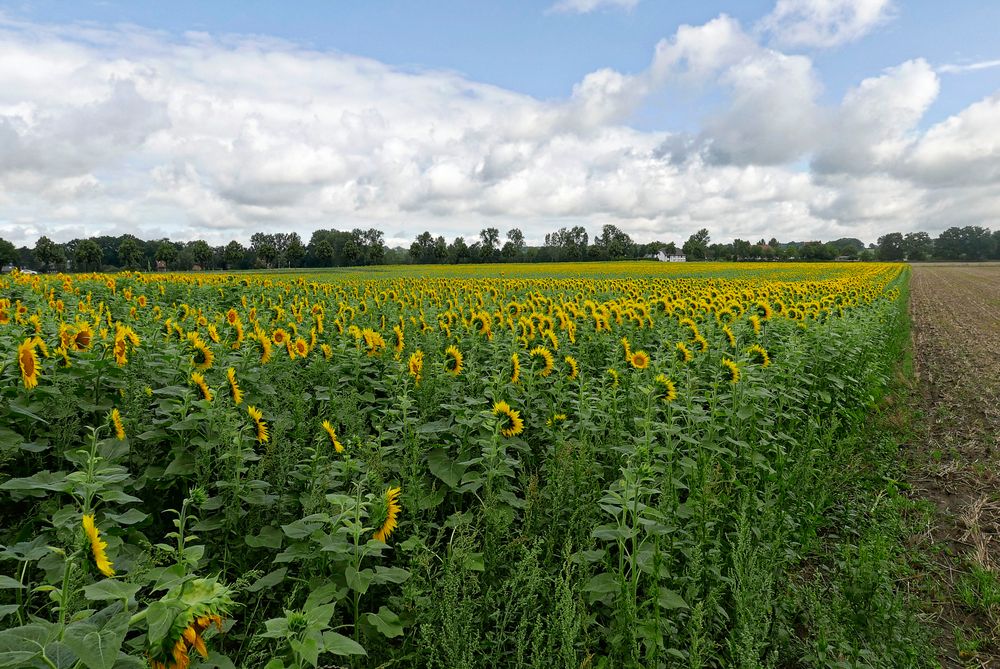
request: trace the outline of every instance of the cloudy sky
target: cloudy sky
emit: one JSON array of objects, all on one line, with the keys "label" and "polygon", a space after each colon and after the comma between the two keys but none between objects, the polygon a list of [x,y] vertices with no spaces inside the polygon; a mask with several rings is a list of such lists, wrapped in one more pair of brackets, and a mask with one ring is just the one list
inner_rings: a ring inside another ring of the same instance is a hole
[{"label": "cloudy sky", "polygon": [[533,243],[558,226],[583,225],[593,232],[610,221],[640,240],[681,241],[706,226],[714,238],[833,239],[851,235],[870,242],[887,231],[940,230],[952,225],[1000,225],[1000,3],[966,0],[743,0],[729,3],[670,0],[558,0],[311,2],[227,2],[27,1],[0,3],[0,236],[21,246],[44,234],[58,241],[99,234],[246,241],[254,231],[298,231],[306,240],[315,228],[379,227],[389,243],[407,245],[418,232],[475,236],[482,227],[520,227]]}]

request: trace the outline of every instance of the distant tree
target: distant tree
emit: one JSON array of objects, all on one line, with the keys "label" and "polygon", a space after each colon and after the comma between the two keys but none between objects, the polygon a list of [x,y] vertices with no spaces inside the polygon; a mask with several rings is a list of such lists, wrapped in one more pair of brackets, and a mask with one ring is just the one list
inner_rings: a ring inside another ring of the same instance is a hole
[{"label": "distant tree", "polygon": [[16,248],[13,243],[4,239],[0,238],[0,266],[7,265],[17,264],[19,256]]},{"label": "distant tree", "polygon": [[296,232],[291,232],[287,238],[287,243],[284,252],[284,256],[288,267],[298,267],[306,255],[306,248],[303,244],[300,235]]},{"label": "distant tree", "polygon": [[158,247],[155,256],[155,260],[164,262],[169,267],[175,266],[178,260],[179,252],[175,246],[167,240],[163,240]]},{"label": "distant tree", "polygon": [[991,236],[992,242],[992,251],[990,255],[990,259],[996,259],[1000,260],[1000,229],[993,231]]},{"label": "distant tree", "polygon": [[225,263],[226,269],[231,270],[239,268],[244,261],[246,254],[246,250],[237,240],[231,240],[226,246],[223,253],[223,262]]},{"label": "distant tree", "polygon": [[967,226],[962,228],[954,227],[949,228],[940,234],[934,244],[935,256],[947,260],[967,260],[972,261],[983,260],[991,257],[993,250],[993,237],[988,229],[978,226]]},{"label": "distant tree", "polygon": [[118,255],[122,266],[128,269],[136,270],[142,267],[145,256],[141,242],[135,237],[131,235],[124,235],[118,247]]},{"label": "distant tree", "polygon": [[208,268],[214,254],[212,249],[205,240],[197,240],[190,243],[188,247],[194,262],[204,269]]},{"label": "distant tree", "polygon": [[933,241],[927,232],[910,232],[905,235],[903,241],[903,248],[907,259],[911,261],[922,261],[928,259],[931,255],[933,251]]},{"label": "distant tree", "polygon": [[412,262],[420,264],[434,263],[436,258],[435,239],[429,231],[425,231],[422,233],[418,234],[410,247],[409,252]]},{"label": "distant tree", "polygon": [[262,262],[265,267],[270,268],[272,263],[278,256],[278,250],[276,246],[276,239],[274,235],[257,232],[252,235],[250,249],[253,254]]},{"label": "distant tree", "polygon": [[469,249],[463,237],[460,236],[455,238],[453,242],[447,247],[447,253],[448,261],[453,264],[460,263],[469,259]]},{"label": "distant tree", "polygon": [[895,232],[884,235],[877,240],[878,248],[877,255],[880,261],[899,261],[904,259],[905,254],[904,239],[901,233]]},{"label": "distant tree", "polygon": [[708,246],[710,239],[709,233],[707,229],[703,228],[690,236],[683,246],[683,252],[689,259],[698,260],[703,260],[706,258]]},{"label": "distant tree", "polygon": [[74,259],[78,267],[84,271],[92,270],[96,271],[100,271],[103,259],[103,253],[101,247],[92,239],[87,239],[80,242],[76,247],[74,254]]},{"label": "distant tree", "polygon": [[552,248],[556,260],[579,261],[587,257],[589,236],[585,228],[581,226],[575,226],[569,229],[562,228],[553,233],[545,234],[545,245]]},{"label": "distant tree", "polygon": [[329,239],[323,238],[315,245],[313,253],[322,266],[332,266],[335,255],[334,248]]},{"label": "distant tree", "polygon": [[593,246],[597,248],[597,254],[600,259],[606,259],[618,260],[634,256],[635,245],[630,236],[612,224],[604,224],[601,234],[594,238]]},{"label": "distant tree", "polygon": [[480,231],[480,257],[482,262],[490,262],[496,259],[499,255],[500,235],[498,228],[489,227]]},{"label": "distant tree", "polygon": [[734,260],[748,260],[752,255],[753,247],[749,241],[736,238],[733,243],[733,252]]},{"label": "distant tree", "polygon": [[444,237],[439,235],[435,240],[434,245],[434,254],[435,262],[444,262],[447,258],[447,243]]},{"label": "distant tree", "polygon": [[44,271],[48,271],[51,265],[57,263],[61,263],[65,261],[65,254],[63,248],[54,242],[46,236],[42,236],[37,240],[34,252],[34,256]]}]

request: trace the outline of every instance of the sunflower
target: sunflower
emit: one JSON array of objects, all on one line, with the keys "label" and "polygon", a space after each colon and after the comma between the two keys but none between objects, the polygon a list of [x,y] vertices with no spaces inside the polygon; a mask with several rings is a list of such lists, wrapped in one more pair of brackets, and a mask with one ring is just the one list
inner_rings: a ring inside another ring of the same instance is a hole
[{"label": "sunflower", "polygon": [[37,386],[38,382],[38,360],[33,341],[31,338],[27,338],[18,348],[18,360],[23,382],[26,389],[30,390]]},{"label": "sunflower", "polygon": [[770,363],[770,358],[766,349],[759,345],[755,344],[747,348],[746,350],[750,355],[753,362],[760,365],[762,367],[767,367]]},{"label": "sunflower", "polygon": [[324,343],[321,346],[321,350],[326,360],[330,360],[332,357],[332,348],[328,344]]},{"label": "sunflower", "polygon": [[234,404],[238,405],[242,404],[243,394],[238,384],[234,367],[227,368],[227,378],[230,386],[232,401],[233,399]]},{"label": "sunflower", "polygon": [[687,363],[693,361],[693,354],[687,346],[682,342],[677,342],[675,348],[675,355],[677,360],[683,363]]},{"label": "sunflower", "polygon": [[386,347],[386,342],[380,333],[371,329],[366,328],[361,331],[361,337],[367,347],[367,355],[371,357],[379,355]]},{"label": "sunflower", "polygon": [[607,369],[607,373],[612,380],[612,387],[617,387],[619,384],[619,374],[616,369],[612,368]]},{"label": "sunflower", "polygon": [[193,372],[191,375],[191,382],[197,386],[201,393],[203,399],[207,401],[213,401],[213,394],[207,384],[203,375],[198,372]]},{"label": "sunflower", "polygon": [[538,372],[540,376],[545,377],[549,376],[552,372],[554,367],[554,359],[552,353],[546,348],[541,346],[537,346],[529,351],[529,356],[532,358],[540,357],[543,361],[543,367]]},{"label": "sunflower", "polygon": [[639,350],[633,353],[630,358],[629,361],[633,368],[641,370],[647,368],[649,364],[649,355],[644,351]]},{"label": "sunflower", "polygon": [[510,438],[520,434],[524,429],[524,423],[520,416],[518,411],[512,409],[506,401],[501,400],[494,403],[492,409],[492,413],[499,418],[502,416],[506,418],[500,422],[502,436]]},{"label": "sunflower", "polygon": [[699,352],[704,352],[708,351],[709,347],[708,341],[700,334],[693,339],[693,343],[698,347]]},{"label": "sunflower", "polygon": [[463,355],[456,346],[452,345],[446,348],[445,353],[445,370],[452,375],[457,376],[461,374],[463,367]]},{"label": "sunflower", "polygon": [[330,440],[336,451],[336,452],[341,453],[344,451],[344,447],[338,439],[334,427],[327,419],[322,422],[322,427],[329,437]]},{"label": "sunflower", "polygon": [[110,414],[110,418],[115,430],[116,438],[123,441],[126,437],[126,433],[122,421],[119,409],[117,408],[113,408]]},{"label": "sunflower", "polygon": [[740,371],[738,365],[732,360],[727,358],[723,358],[721,364],[726,374],[726,378],[733,384],[737,383],[740,379]]},{"label": "sunflower", "polygon": [[304,358],[308,356],[309,350],[309,345],[303,338],[299,337],[295,341],[293,345],[294,351],[296,356]]},{"label": "sunflower", "polygon": [[74,350],[80,351],[85,350],[90,347],[93,339],[93,331],[89,323],[85,321],[77,322],[74,328],[75,332],[72,337],[71,342]]},{"label": "sunflower", "polygon": [[664,403],[669,403],[674,401],[677,397],[676,387],[673,381],[671,380],[663,374],[658,374],[654,380],[655,384],[661,389],[663,394],[661,398]]},{"label": "sunflower", "polygon": [[731,329],[727,326],[723,326],[722,329],[726,337],[730,347],[734,349],[737,347],[737,342],[734,334]]},{"label": "sunflower", "polygon": [[113,345],[113,352],[117,366],[124,366],[128,361],[127,355],[128,351],[127,339],[126,334],[122,328],[116,329]]},{"label": "sunflower", "polygon": [[90,542],[91,548],[97,568],[105,577],[113,577],[115,574],[112,563],[107,556],[106,552],[107,544],[100,536],[99,532],[95,524],[93,514],[84,514],[82,518],[82,525],[86,535]]},{"label": "sunflower", "polygon": [[632,354],[630,343],[627,337],[623,337],[620,341],[623,347],[624,352],[624,356],[627,361],[631,360]]},{"label": "sunflower", "polygon": [[579,374],[579,366],[577,360],[572,356],[568,355],[563,359],[569,367],[569,371],[568,376],[569,379],[574,379],[578,378]]},{"label": "sunflower", "polygon": [[380,527],[373,536],[373,538],[384,543],[397,526],[397,517],[401,510],[398,500],[402,490],[398,487],[394,488],[390,488],[384,493],[385,517]]},{"label": "sunflower", "polygon": [[419,385],[422,374],[424,353],[418,349],[409,357],[408,364],[408,373],[415,379],[415,385]]},{"label": "sunflower", "polygon": [[195,334],[191,339],[192,346],[195,350],[191,360],[192,363],[198,371],[204,371],[208,369],[212,366],[214,359],[214,355],[212,351],[204,341],[200,337]]},{"label": "sunflower", "polygon": [[516,385],[519,381],[520,375],[520,363],[518,354],[514,352],[511,357],[512,370],[511,377],[511,383]]},{"label": "sunflower", "polygon": [[275,329],[270,338],[275,345],[281,346],[285,346],[289,340],[288,332],[281,328],[277,328],[279,329]]},{"label": "sunflower", "polygon": [[238,313],[234,308],[230,308],[226,313],[226,320],[229,325],[233,327],[240,321]]},{"label": "sunflower", "polygon": [[752,327],[755,334],[759,335],[761,331],[761,319],[755,314],[749,317],[749,321]]},{"label": "sunflower", "polygon": [[254,422],[257,434],[257,438],[260,443],[266,443],[269,439],[267,423],[263,420],[263,414],[259,409],[251,405],[248,405],[247,410],[249,415]]},{"label": "sunflower", "polygon": [[567,414],[557,413],[551,416],[546,422],[546,426],[553,427],[559,423],[567,420]]},{"label": "sunflower", "polygon": [[393,347],[396,358],[399,359],[405,347],[405,338],[403,330],[399,325],[393,326],[394,341],[394,345]]}]

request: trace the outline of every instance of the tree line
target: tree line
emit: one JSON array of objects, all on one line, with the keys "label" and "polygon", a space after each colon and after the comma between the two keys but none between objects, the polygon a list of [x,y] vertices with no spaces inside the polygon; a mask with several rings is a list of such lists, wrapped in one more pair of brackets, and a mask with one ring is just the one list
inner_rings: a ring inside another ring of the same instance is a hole
[{"label": "tree line", "polygon": [[306,244],[298,233],[254,233],[248,247],[234,240],[223,246],[213,246],[202,240],[179,242],[168,239],[142,240],[130,234],[76,239],[60,245],[43,235],[32,248],[16,246],[0,238],[0,265],[47,271],[98,271],[110,269],[155,270],[264,269],[290,267],[333,267],[390,264],[449,264],[470,263],[596,261],[654,258],[657,254],[684,254],[688,260],[757,261],[801,260],[914,260],[977,260],[1000,259],[1000,232],[977,226],[948,228],[935,239],[925,232],[889,233],[867,246],[855,237],[831,241],[778,242],[775,238],[754,242],[737,238],[731,242],[713,243],[707,229],[697,230],[679,249],[674,242],[636,243],[628,234],[609,223],[592,239],[583,226],[565,227],[545,235],[542,246],[527,246],[522,230],[513,227],[502,236],[498,227],[482,229],[477,239],[458,236],[450,242],[427,231],[418,234],[408,248],[387,248],[383,232],[376,229],[316,230]]}]

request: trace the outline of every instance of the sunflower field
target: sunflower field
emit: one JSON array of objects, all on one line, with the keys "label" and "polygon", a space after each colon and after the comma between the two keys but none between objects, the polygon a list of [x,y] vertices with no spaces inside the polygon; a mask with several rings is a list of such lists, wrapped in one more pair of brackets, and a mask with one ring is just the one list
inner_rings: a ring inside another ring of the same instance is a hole
[{"label": "sunflower field", "polygon": [[845,520],[843,460],[889,383],[905,312],[907,272],[901,264],[657,265],[649,262],[595,266],[507,266],[334,274],[18,275],[0,281],[0,667],[171,667],[570,667],[879,666],[823,663],[851,655],[822,632],[823,590],[801,585]]}]

